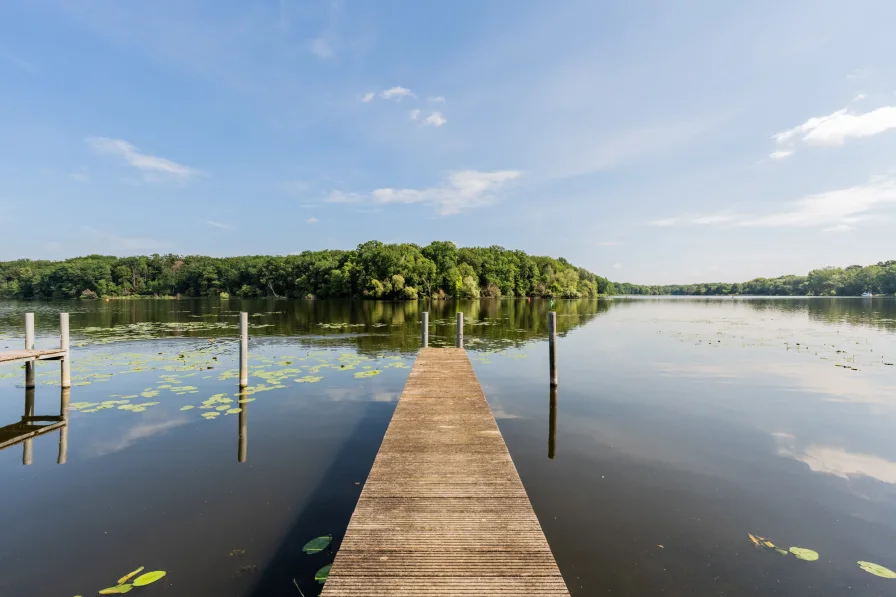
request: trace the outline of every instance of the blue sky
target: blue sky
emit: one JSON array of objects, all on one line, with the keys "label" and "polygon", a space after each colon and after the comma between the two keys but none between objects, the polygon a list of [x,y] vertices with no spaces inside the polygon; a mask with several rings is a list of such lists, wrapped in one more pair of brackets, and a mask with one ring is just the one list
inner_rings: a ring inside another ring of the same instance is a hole
[{"label": "blue sky", "polygon": [[463,245],[498,245],[562,257],[613,279],[647,283],[737,280],[896,258],[896,34],[896,3],[889,0],[841,2],[815,0],[731,2],[705,1],[450,1],[183,0],[63,2],[10,0],[0,6],[0,258],[60,258],[91,253],[284,254],[308,249],[350,248],[367,239],[422,243],[441,238]]}]

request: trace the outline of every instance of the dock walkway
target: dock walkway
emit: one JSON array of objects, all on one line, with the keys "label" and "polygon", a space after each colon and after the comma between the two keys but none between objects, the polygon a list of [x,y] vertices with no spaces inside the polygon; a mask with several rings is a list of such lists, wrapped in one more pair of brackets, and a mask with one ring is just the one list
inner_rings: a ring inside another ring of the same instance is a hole
[{"label": "dock walkway", "polygon": [[433,597],[438,596],[569,597],[569,593],[465,351],[457,348],[422,348],[419,353],[351,519],[321,597]]}]

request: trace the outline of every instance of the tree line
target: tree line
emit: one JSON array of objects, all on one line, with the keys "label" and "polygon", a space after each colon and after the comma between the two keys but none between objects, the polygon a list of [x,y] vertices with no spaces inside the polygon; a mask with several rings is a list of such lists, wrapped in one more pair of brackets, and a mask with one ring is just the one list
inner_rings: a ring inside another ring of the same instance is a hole
[{"label": "tree line", "polygon": [[0,262],[0,298],[82,298],[143,296],[242,297],[338,298],[351,297],[378,299],[457,298],[540,297],[591,298],[616,291],[608,280],[571,264],[565,259],[528,255],[524,252],[495,246],[458,248],[453,242],[435,241],[423,247],[413,244],[387,244],[370,240],[351,250],[305,251],[295,255],[226,257],[159,255],[124,257],[92,255],[59,261],[23,260]]},{"label": "tree line", "polygon": [[896,295],[896,260],[890,260],[867,266],[852,265],[845,268],[827,267],[810,271],[807,276],[788,275],[775,278],[757,278],[743,283],[714,283],[655,286],[624,283],[615,284],[613,290],[621,294],[640,295],[742,295],[769,296],[859,296],[866,292],[877,294]]}]

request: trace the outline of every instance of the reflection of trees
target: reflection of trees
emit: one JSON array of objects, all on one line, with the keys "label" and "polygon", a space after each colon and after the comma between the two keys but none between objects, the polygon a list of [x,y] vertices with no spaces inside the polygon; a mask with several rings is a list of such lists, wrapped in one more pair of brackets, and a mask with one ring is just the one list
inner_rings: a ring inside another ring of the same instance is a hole
[{"label": "reflection of trees", "polygon": [[[76,342],[92,337],[84,328],[113,329],[125,338],[130,325],[150,323],[184,323],[184,329],[147,326],[144,334],[149,337],[200,337],[233,338],[237,336],[238,312],[244,310],[250,313],[250,335],[254,341],[278,337],[306,337],[311,343],[360,349],[372,352],[386,350],[416,351],[419,346],[421,312],[428,309],[430,313],[432,343],[453,345],[457,310],[464,313],[468,349],[475,350],[517,346],[533,340],[546,339],[549,304],[547,300],[527,301],[523,299],[451,301],[400,301],[320,300],[316,301],[263,299],[247,300],[184,299],[180,300],[132,300],[107,303],[87,302],[77,303],[77,312],[71,302],[36,304],[32,302],[6,303],[7,309],[0,314],[0,329],[9,330],[12,337],[22,327],[22,312],[40,307],[36,320],[39,331],[49,335],[56,334],[57,312],[71,309],[72,335]],[[558,314],[558,333],[563,335],[611,307],[612,301],[582,299],[578,300],[556,300],[554,308]],[[229,324],[226,328],[212,327],[222,322]]]},{"label": "reflection of trees", "polygon": [[806,313],[810,320],[828,324],[845,324],[858,325],[890,330],[896,330],[896,300],[881,298],[868,299],[856,298],[819,298],[814,298],[777,300],[773,299],[745,300],[744,304],[757,311],[768,311],[792,313]]}]

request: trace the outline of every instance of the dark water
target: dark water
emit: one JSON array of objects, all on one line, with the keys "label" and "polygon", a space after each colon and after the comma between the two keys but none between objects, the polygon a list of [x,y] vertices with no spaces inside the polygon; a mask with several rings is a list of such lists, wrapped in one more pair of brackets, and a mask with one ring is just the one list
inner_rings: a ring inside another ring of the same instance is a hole
[{"label": "dark water", "polygon": [[[872,299],[669,299],[558,302],[560,387],[553,398],[549,391],[546,334],[547,302],[497,301],[460,304],[468,323],[465,334],[472,361],[572,595],[893,595],[896,582],[870,575],[855,564],[860,559],[896,569],[896,365],[896,318],[896,301]],[[272,596],[317,595],[314,571],[332,560],[332,551],[309,556],[300,549],[312,537],[332,533],[337,548],[414,358],[423,303],[232,301],[125,301],[106,303],[0,303],[0,350],[21,348],[24,311],[36,311],[39,348],[57,342],[58,310],[71,311],[74,383],[65,442],[56,431],[0,451],[0,596],[93,595],[139,565],[169,572],[162,582],[134,590],[131,595]],[[29,406],[20,367],[0,364],[0,426],[17,422]],[[251,402],[238,402],[235,374],[236,324],[239,310],[251,312]],[[58,364],[39,363],[34,413],[59,414]],[[432,305],[432,344],[453,343],[455,303]],[[819,552],[820,559],[811,563],[753,546],[747,533]]]}]

